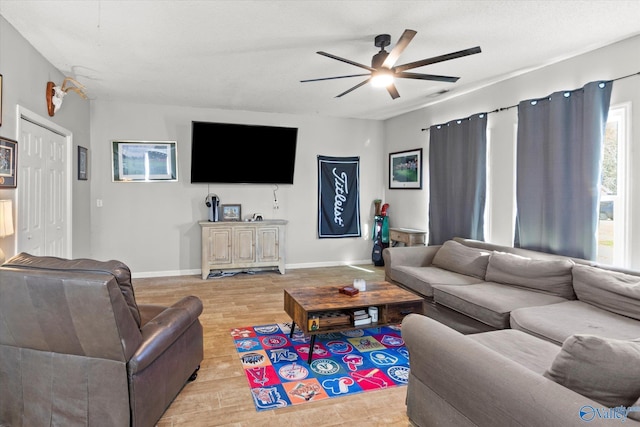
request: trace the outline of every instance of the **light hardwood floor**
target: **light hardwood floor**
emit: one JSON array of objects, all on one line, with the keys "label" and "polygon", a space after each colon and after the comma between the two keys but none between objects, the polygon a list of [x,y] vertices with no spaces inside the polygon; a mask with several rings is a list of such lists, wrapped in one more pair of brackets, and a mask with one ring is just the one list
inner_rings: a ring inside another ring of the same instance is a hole
[{"label": "light hardwood floor", "polygon": [[200,318],[204,331],[204,357],[197,380],[187,384],[159,421],[158,427],[181,426],[263,426],[286,425],[325,426],[409,426],[405,405],[406,387],[364,393],[261,412],[255,410],[247,382],[230,334],[231,328],[290,321],[283,309],[283,288],[329,284],[351,284],[356,277],[370,281],[384,280],[384,268],[371,265],[347,266],[288,270],[284,276],[274,272],[262,272],[252,275],[242,273],[231,277],[203,280],[198,276],[189,276],[133,279],[137,302],[168,305],[187,295],[196,295],[203,301],[204,310]]}]

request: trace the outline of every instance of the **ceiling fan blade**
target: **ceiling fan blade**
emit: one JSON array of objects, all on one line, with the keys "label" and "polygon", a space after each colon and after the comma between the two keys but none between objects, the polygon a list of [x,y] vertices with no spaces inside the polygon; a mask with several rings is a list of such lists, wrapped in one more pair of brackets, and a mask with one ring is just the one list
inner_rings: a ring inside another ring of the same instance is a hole
[{"label": "ceiling fan blade", "polygon": [[303,80],[299,81],[301,82],[307,82],[322,81],[327,80],[338,79],[356,77],[366,76],[371,75],[366,73],[364,74],[359,74],[347,75],[331,77],[321,78]]},{"label": "ceiling fan blade", "polygon": [[317,53],[324,56],[349,64],[362,68],[366,69],[373,72],[375,69],[369,66],[362,64],[343,58],[327,53],[322,51],[318,51]]},{"label": "ceiling fan blade", "polygon": [[395,77],[401,78],[405,78],[423,80],[427,80],[445,82],[455,83],[460,77],[445,76],[428,74],[415,73],[405,72],[400,73],[396,73]]},{"label": "ceiling fan blade", "polygon": [[393,99],[399,98],[400,96],[398,91],[397,90],[397,89],[393,83],[391,83],[391,84],[387,86],[387,90]]},{"label": "ceiling fan blade", "polygon": [[371,78],[369,78],[351,88],[344,92],[336,96],[336,98],[342,97],[343,96],[362,86],[366,84],[370,81]]},{"label": "ceiling fan blade", "polygon": [[479,53],[482,51],[479,46],[476,47],[459,51],[418,61],[397,66],[392,69],[396,72],[401,72],[406,70],[420,67],[457,58]]},{"label": "ceiling fan blade", "polygon": [[394,47],[389,53],[382,65],[382,67],[387,68],[391,68],[396,62],[399,58],[401,54],[406,48],[413,38],[417,33],[416,31],[412,30],[406,29]]}]

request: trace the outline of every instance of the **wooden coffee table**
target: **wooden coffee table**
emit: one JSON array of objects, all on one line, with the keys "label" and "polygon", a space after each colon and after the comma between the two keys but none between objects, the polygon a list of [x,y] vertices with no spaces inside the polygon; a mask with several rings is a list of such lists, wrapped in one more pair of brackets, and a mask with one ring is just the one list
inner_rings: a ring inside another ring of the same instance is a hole
[{"label": "wooden coffee table", "polygon": [[[316,335],[357,329],[399,324],[406,315],[412,313],[424,314],[423,298],[396,285],[385,282],[376,282],[366,284],[366,290],[351,296],[339,292],[340,286],[326,286],[291,288],[284,289],[284,310],[292,318],[291,336],[293,336],[296,323],[305,334],[311,335],[308,360],[311,364]],[[378,307],[378,322],[355,326],[349,317],[349,313],[359,309],[368,310],[369,307]],[[310,319],[319,318],[318,324],[314,325],[318,329],[311,329]]]}]

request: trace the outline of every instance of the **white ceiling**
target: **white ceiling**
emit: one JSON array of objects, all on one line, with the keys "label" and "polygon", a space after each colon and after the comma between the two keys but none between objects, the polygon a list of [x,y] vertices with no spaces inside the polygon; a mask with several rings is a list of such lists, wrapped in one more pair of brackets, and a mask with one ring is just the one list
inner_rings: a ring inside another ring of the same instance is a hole
[{"label": "white ceiling", "polygon": [[[51,1],[43,0],[0,0],[0,14],[58,69],[85,85],[90,99],[269,112],[377,119],[384,119],[419,108],[430,103],[636,35],[640,33],[640,0],[542,1],[401,1],[282,1],[100,0]],[[456,84],[403,79],[396,84],[401,97],[393,101],[385,90],[364,86],[340,98],[335,96],[362,81],[362,77],[300,84],[303,79],[363,73],[363,69],[316,54],[323,51],[367,65],[378,50],[374,45],[374,36],[383,33],[391,34],[391,49],[405,29],[414,29],[418,33],[396,63],[401,64],[473,47],[480,46],[482,53],[410,70],[414,72],[460,76]]]}]

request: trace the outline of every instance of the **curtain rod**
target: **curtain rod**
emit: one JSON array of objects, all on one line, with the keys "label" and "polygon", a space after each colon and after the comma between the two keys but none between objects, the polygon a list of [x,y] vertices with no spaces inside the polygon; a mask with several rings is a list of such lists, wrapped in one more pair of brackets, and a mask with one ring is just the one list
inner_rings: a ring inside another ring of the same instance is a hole
[{"label": "curtain rod", "polygon": [[[490,111],[484,114],[488,114],[495,113],[505,111],[518,106],[518,104],[517,104],[509,106],[498,108],[494,110]],[[640,72],[636,72],[625,76],[620,77],[610,80],[609,81],[613,82],[631,77],[635,76],[640,75]],[[428,127],[426,128],[422,128],[421,131],[427,131],[431,128]]]}]

